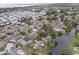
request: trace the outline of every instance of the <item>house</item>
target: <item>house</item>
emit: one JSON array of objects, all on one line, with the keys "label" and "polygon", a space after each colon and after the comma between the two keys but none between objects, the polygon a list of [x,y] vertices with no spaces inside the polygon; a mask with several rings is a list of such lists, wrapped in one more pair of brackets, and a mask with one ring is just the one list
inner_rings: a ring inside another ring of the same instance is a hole
[{"label": "house", "polygon": [[11,52],[12,51],[15,49],[16,49],[16,44],[12,43],[8,43],[5,49],[5,51]]},{"label": "house", "polygon": [[18,55],[25,55],[24,51],[21,49],[19,49],[16,51]]},{"label": "house", "polygon": [[28,24],[22,23],[20,25],[19,24],[17,29],[20,31],[25,31],[26,29],[26,32],[29,28]]},{"label": "house", "polygon": [[4,32],[0,32],[0,38],[2,36],[6,36],[6,33]]},{"label": "house", "polygon": [[33,47],[36,51],[36,49],[40,49],[44,46],[44,42],[42,41],[38,41],[36,39]]},{"label": "house", "polygon": [[48,42],[51,42],[52,38],[51,36],[47,36],[46,39]]},{"label": "house", "polygon": [[51,42],[52,38],[51,36],[46,36],[48,37],[43,37],[42,40],[44,42],[47,44],[47,43]]},{"label": "house", "polygon": [[35,28],[32,29],[33,32],[37,32],[37,29]]},{"label": "house", "polygon": [[14,30],[12,25],[6,25],[4,28],[5,32],[8,33],[12,33],[16,31]]},{"label": "house", "polygon": [[6,47],[7,41],[2,41],[4,40],[0,41],[0,51],[4,51],[5,47]]},{"label": "house", "polygon": [[24,40],[25,36],[19,35],[15,37],[14,38],[14,39],[10,40],[16,42],[18,43],[16,44],[21,44],[23,46],[27,44],[28,43]]},{"label": "house", "polygon": [[23,39],[20,39],[16,41],[21,44],[23,46],[27,44],[28,43],[24,40]]},{"label": "house", "polygon": [[12,24],[16,24],[18,21],[19,20],[15,20],[11,21]]},{"label": "house", "polygon": [[32,26],[33,26],[38,30],[42,29],[43,25],[43,22],[41,21],[35,20],[30,21],[32,22]]},{"label": "house", "polygon": [[2,27],[6,25],[6,23],[1,21],[0,22],[0,27]]},{"label": "house", "polygon": [[11,55],[25,55],[27,53],[23,53],[25,52],[20,48],[18,49],[14,50],[16,51],[11,52]]},{"label": "house", "polygon": [[65,22],[67,20],[72,20],[72,16],[68,16],[70,15],[64,17]]},{"label": "house", "polygon": [[4,18],[0,16],[0,20],[3,22],[7,22],[7,19]]},{"label": "house", "polygon": [[65,32],[65,30],[61,28],[56,28],[55,26],[54,31],[61,32]]}]

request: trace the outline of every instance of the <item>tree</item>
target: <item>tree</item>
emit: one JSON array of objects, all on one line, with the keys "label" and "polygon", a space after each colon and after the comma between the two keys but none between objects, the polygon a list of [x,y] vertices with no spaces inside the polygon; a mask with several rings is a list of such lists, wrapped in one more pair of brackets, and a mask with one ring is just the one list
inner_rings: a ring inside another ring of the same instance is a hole
[{"label": "tree", "polygon": [[8,36],[4,35],[6,36],[0,36],[0,40],[2,40],[6,38]]},{"label": "tree", "polygon": [[46,11],[46,15],[56,14],[56,10],[50,9]]},{"label": "tree", "polygon": [[58,32],[58,36],[62,36],[64,34],[62,32]]},{"label": "tree", "polygon": [[76,22],[71,20],[67,23],[66,27],[67,25],[66,32],[70,32],[73,27],[74,27],[75,23]]},{"label": "tree", "polygon": [[42,21],[44,18],[41,16],[39,16],[38,19],[40,21]]},{"label": "tree", "polygon": [[44,24],[42,28],[43,29],[47,32],[48,30],[48,25],[46,24]]},{"label": "tree", "polygon": [[49,35],[53,38],[52,39],[56,38],[56,33],[50,25],[44,24],[43,28],[48,34]]},{"label": "tree", "polygon": [[50,22],[53,20],[55,20],[57,17],[54,15],[48,15],[46,19],[47,20]]},{"label": "tree", "polygon": [[40,32],[38,32],[38,36],[42,37],[46,37],[47,35],[47,33],[42,31]]},{"label": "tree", "polygon": [[22,17],[24,18],[21,18],[20,22],[23,22],[28,24],[29,26],[31,23],[31,21],[29,21],[33,18],[29,17],[31,18],[26,17]]},{"label": "tree", "polygon": [[48,31],[48,34],[53,38],[51,39],[56,39],[56,33],[53,29],[52,31]]}]

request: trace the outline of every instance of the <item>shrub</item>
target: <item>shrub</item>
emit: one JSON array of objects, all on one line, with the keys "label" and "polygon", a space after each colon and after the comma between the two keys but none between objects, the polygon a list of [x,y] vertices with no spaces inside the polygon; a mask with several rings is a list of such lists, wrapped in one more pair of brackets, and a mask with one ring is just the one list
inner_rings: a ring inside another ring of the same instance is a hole
[{"label": "shrub", "polygon": [[73,46],[78,47],[79,47],[79,36],[77,35],[76,35],[73,41]]},{"label": "shrub", "polygon": [[73,55],[74,49],[73,51],[72,47],[67,47],[69,48],[65,48],[62,52],[62,55]]},{"label": "shrub", "polygon": [[1,36],[0,38],[1,40],[6,38],[6,34],[5,36]]},{"label": "shrub", "polygon": [[20,32],[21,35],[26,35],[26,33],[24,32]]}]

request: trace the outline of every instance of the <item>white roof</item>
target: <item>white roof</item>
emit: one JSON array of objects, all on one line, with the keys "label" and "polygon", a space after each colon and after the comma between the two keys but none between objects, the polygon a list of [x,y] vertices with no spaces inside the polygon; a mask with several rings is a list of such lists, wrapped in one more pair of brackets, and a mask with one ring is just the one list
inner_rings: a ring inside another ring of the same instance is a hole
[{"label": "white roof", "polygon": [[22,49],[20,49],[16,51],[18,53],[16,54],[23,55],[25,54]]},{"label": "white roof", "polygon": [[33,32],[37,32],[37,29],[35,28],[32,29]]},{"label": "white roof", "polygon": [[3,22],[7,22],[7,19],[0,17],[0,20]]},{"label": "white roof", "polygon": [[21,39],[20,39],[17,41],[23,45],[23,46],[27,44],[27,42],[25,40]]},{"label": "white roof", "polygon": [[54,28],[55,31],[63,31],[64,33],[64,30],[60,28]]},{"label": "white roof", "polygon": [[13,46],[14,49],[16,46],[16,45],[12,43],[8,43],[5,49],[6,50],[8,50],[10,52]]}]

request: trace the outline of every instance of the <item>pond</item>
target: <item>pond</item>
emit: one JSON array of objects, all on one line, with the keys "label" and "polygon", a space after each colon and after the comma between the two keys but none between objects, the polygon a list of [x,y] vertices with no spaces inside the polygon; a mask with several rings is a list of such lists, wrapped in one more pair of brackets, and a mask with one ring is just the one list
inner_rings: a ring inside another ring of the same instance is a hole
[{"label": "pond", "polygon": [[67,35],[63,35],[56,38],[57,40],[57,44],[54,48],[53,47],[51,52],[52,54],[53,55],[61,55],[62,52],[64,48],[67,48],[72,42],[75,35],[76,29],[74,28],[72,28],[71,33],[70,31]]}]

